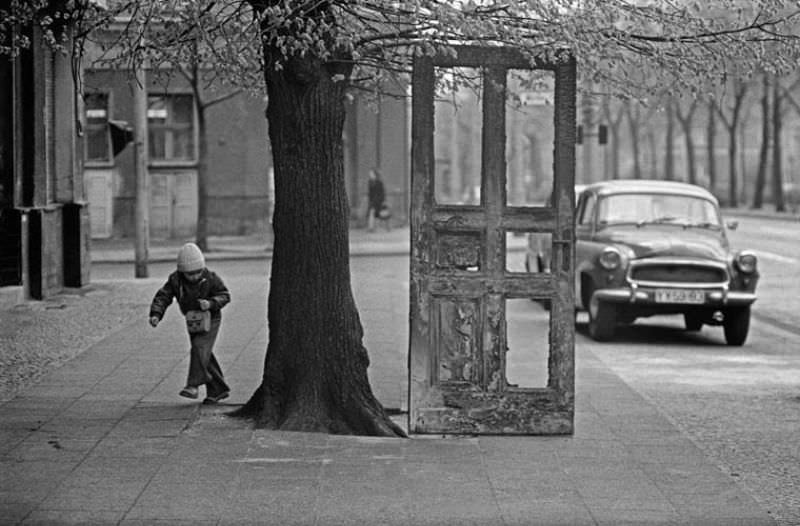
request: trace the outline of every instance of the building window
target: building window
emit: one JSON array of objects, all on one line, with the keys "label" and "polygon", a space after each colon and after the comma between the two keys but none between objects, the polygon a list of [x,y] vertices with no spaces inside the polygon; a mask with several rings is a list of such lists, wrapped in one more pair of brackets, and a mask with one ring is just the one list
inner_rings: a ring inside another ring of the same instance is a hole
[{"label": "building window", "polygon": [[148,108],[147,112],[148,122],[149,155],[151,160],[162,161],[192,161],[196,160],[195,143],[195,119],[192,95],[183,95],[167,94],[148,97]]},{"label": "building window", "polygon": [[107,163],[111,161],[111,149],[108,125],[108,94],[102,93],[94,93],[85,95],[85,109],[86,119],[85,138],[84,142],[85,148],[85,159],[88,163],[97,162]]}]

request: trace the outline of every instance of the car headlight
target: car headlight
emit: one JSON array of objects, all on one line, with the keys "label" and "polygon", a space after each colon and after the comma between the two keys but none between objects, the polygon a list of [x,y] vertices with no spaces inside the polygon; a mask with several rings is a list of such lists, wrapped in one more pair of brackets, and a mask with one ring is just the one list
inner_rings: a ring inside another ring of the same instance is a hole
[{"label": "car headlight", "polygon": [[756,271],[757,265],[757,258],[755,254],[749,251],[743,251],[738,253],[735,259],[736,267],[743,273],[750,274]]},{"label": "car headlight", "polygon": [[620,267],[622,260],[622,256],[619,250],[613,247],[606,247],[599,256],[599,264],[605,269],[611,271]]}]

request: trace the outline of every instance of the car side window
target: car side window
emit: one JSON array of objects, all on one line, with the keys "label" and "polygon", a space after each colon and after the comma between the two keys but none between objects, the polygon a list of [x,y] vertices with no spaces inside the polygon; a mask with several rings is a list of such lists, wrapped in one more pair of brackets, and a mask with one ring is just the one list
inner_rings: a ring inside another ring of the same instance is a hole
[{"label": "car side window", "polygon": [[585,194],[582,200],[582,204],[579,215],[579,219],[578,224],[583,225],[587,225],[591,224],[592,218],[594,214],[594,210],[596,201],[594,194]]}]

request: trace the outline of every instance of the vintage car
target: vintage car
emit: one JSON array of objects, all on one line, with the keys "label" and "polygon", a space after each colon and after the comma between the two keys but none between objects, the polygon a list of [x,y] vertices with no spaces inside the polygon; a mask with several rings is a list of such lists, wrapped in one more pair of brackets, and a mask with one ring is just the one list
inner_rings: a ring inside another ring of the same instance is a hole
[{"label": "vintage car", "polygon": [[[549,273],[551,260],[552,244],[548,235],[537,233],[532,233],[527,235],[527,243],[525,259],[525,268],[526,272]],[[574,188],[575,197],[577,201],[586,185],[580,184],[576,184]]]},{"label": "vintage car", "polygon": [[640,317],[665,314],[683,315],[687,331],[698,331],[705,325],[722,325],[727,345],[743,345],[748,335],[751,306],[757,297],[755,291],[759,276],[756,256],[749,250],[731,251],[725,228],[735,228],[736,224],[723,225],[717,200],[711,193],[700,187],[684,183],[646,180],[613,180],[587,185],[580,194],[576,210],[576,306],[589,314],[589,335],[597,341],[612,340],[617,324],[628,324]]}]

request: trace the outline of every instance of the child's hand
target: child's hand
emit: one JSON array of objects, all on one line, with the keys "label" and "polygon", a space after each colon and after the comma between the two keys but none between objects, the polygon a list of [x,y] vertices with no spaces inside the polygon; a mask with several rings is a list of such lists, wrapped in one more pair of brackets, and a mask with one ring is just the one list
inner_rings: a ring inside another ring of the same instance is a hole
[{"label": "child's hand", "polygon": [[205,311],[209,310],[211,305],[209,300],[201,299],[198,301],[201,311]]},{"label": "child's hand", "polygon": [[158,317],[156,316],[152,316],[149,318],[149,322],[152,327],[156,327],[159,323],[160,321]]}]

